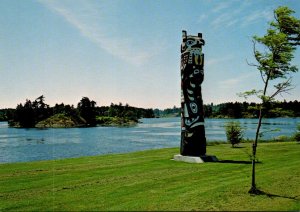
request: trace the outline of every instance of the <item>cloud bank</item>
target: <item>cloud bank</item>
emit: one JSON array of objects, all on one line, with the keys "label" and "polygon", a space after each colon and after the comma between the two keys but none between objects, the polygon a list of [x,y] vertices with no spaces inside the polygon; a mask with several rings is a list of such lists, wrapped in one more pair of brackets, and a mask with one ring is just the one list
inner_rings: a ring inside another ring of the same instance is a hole
[{"label": "cloud bank", "polygon": [[72,1],[40,0],[39,2],[47,8],[64,18],[66,22],[71,25],[79,31],[81,35],[85,37],[94,43],[99,47],[108,53],[133,65],[139,66],[145,63],[150,60],[154,56],[152,51],[145,51],[136,47],[134,47],[133,42],[130,38],[125,38],[120,35],[115,35],[104,27],[108,26],[107,25],[104,20],[105,16],[101,12],[101,8],[92,1],[85,1],[81,0],[77,1],[75,5]]}]

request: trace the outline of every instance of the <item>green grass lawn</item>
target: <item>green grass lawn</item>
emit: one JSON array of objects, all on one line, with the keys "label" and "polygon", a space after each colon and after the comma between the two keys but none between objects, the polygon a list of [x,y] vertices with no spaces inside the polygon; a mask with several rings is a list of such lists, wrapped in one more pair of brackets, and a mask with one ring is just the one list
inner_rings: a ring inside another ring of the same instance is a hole
[{"label": "green grass lawn", "polygon": [[208,146],[208,153],[216,156],[224,162],[215,163],[193,164],[178,162],[170,160],[174,154],[178,154],[179,150],[175,148],[145,151],[125,154],[110,155],[70,159],[24,163],[0,164],[0,211],[17,210],[30,210],[42,211],[63,210],[73,211],[82,210],[204,210],[300,210],[300,144],[293,142],[278,142],[272,143],[259,144],[257,154],[260,162],[257,166],[257,184],[260,189],[270,195],[263,195],[253,196],[249,195],[251,166],[248,162],[252,144],[247,143],[241,144],[239,148],[231,148],[229,144],[224,144]]}]

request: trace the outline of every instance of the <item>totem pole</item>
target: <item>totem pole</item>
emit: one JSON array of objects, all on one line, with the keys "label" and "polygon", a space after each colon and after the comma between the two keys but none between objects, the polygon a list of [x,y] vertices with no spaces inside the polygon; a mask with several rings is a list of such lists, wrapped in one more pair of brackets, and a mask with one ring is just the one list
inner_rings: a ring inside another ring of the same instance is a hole
[{"label": "totem pole", "polygon": [[202,46],[206,43],[202,38],[202,33],[198,33],[198,36],[187,35],[187,31],[182,31],[181,58],[181,139],[180,154],[184,156],[197,156],[195,157],[205,156],[206,152],[206,141],[204,123],[204,117],[203,104],[201,90],[201,85],[203,81],[204,77],[204,55],[202,52]]}]

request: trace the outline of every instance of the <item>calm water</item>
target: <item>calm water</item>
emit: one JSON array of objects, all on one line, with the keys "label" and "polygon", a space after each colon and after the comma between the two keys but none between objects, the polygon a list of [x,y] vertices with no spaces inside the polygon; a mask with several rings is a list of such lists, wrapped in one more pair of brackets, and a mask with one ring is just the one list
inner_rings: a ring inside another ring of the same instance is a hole
[{"label": "calm water", "polygon": [[[28,161],[45,160],[64,158],[116,153],[122,153],[150,149],[154,149],[168,147],[179,147],[180,139],[180,118],[162,118],[158,119],[141,119],[142,122],[135,127],[127,128],[101,127],[89,128],[51,129],[42,130],[36,129],[21,129],[9,128],[6,122],[0,122],[0,163]],[[280,129],[280,131],[265,133],[264,139],[273,138],[282,135],[292,135],[296,130],[297,123],[300,123],[300,118],[278,118],[276,119],[265,119],[262,131],[268,131],[276,129]],[[206,136],[208,142],[218,140],[226,141],[224,126],[225,123],[231,121],[230,119],[206,119],[205,128],[206,126]],[[233,121],[239,121],[245,129],[245,138],[253,139],[255,134],[257,119],[237,119]]]}]

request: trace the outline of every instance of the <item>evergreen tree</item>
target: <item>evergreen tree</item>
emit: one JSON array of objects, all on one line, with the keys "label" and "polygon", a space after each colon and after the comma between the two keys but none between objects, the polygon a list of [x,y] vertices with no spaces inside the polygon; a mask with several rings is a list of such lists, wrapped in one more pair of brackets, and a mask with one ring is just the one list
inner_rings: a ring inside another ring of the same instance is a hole
[{"label": "evergreen tree", "polygon": [[78,104],[78,109],[81,117],[85,119],[86,121],[87,126],[96,126],[97,122],[96,124],[96,103],[95,101],[91,101],[88,97],[83,97]]}]

